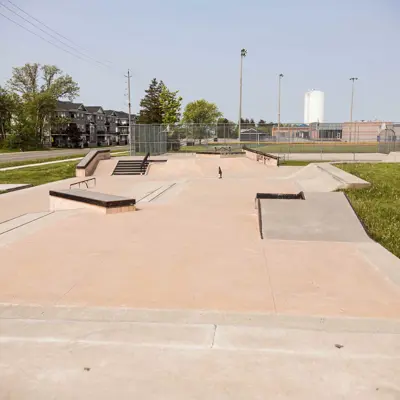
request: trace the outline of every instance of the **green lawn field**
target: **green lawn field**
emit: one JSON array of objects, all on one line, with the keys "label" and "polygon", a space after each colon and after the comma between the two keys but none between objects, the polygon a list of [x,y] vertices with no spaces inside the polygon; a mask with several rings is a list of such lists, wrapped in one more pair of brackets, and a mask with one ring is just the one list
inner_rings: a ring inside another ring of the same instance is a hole
[{"label": "green lawn field", "polygon": [[369,235],[376,241],[386,248],[398,257],[400,257],[400,163],[378,163],[374,164],[364,163],[358,164],[334,164],[338,167],[371,183],[372,187],[365,189],[353,189],[345,191],[359,217],[363,222]]}]

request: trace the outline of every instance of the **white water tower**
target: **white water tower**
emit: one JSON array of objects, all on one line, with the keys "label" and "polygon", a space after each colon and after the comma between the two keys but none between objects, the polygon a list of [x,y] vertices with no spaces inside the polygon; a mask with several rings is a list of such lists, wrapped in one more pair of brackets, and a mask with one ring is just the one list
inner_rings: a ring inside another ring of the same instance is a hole
[{"label": "white water tower", "polygon": [[308,124],[316,122],[320,122],[320,123],[324,122],[324,92],[317,90],[313,89],[305,93],[304,110],[304,123]]}]

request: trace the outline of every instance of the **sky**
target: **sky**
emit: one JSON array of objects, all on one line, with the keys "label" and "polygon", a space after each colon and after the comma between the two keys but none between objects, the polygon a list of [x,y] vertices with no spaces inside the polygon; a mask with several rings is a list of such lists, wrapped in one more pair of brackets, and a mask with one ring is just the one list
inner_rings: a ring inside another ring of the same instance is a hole
[{"label": "sky", "polygon": [[[53,46],[0,15],[0,85],[4,85],[11,75],[13,67],[35,62],[56,65],[80,84],[79,101],[87,105],[100,105],[107,109],[127,110],[127,81],[124,76],[129,68],[132,74],[131,84],[133,112],[138,112],[141,99],[152,78],[162,79],[171,90],[179,90],[184,105],[191,101],[203,98],[217,105],[226,118],[237,122],[239,111],[239,87],[240,51],[243,47],[248,51],[243,67],[243,117],[277,122],[278,76],[282,72],[281,122],[303,122],[305,92],[310,89],[322,90],[325,94],[325,121],[336,122],[348,121],[350,117],[351,87],[350,77],[358,77],[355,88],[353,119],[400,121],[400,53],[397,48],[400,41],[400,0],[120,0],[11,0],[19,7],[74,43],[70,43],[51,32],[51,34],[72,46],[74,50],[63,45],[0,5],[0,12],[60,46],[74,55]],[[4,4],[25,17],[29,18],[6,0],[0,0]],[[90,55],[90,60],[81,54]]]}]

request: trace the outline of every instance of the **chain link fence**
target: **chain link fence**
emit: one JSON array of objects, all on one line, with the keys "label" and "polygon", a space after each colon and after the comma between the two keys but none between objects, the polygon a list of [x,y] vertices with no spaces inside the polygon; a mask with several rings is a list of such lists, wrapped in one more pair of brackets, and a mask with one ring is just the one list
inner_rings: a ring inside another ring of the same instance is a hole
[{"label": "chain link fence", "polygon": [[338,123],[322,123],[304,124],[300,123],[264,124],[251,124],[241,123],[240,136],[238,124],[180,124],[172,125],[152,124],[132,125],[131,154],[145,154],[149,152],[154,155],[170,152],[186,152],[191,153],[205,151],[217,151],[220,147],[229,145],[233,150],[238,150],[244,145],[284,157],[300,153],[328,154],[335,153],[351,153],[355,155],[361,153],[388,153],[400,150],[400,123],[386,123],[374,121],[370,122]]}]

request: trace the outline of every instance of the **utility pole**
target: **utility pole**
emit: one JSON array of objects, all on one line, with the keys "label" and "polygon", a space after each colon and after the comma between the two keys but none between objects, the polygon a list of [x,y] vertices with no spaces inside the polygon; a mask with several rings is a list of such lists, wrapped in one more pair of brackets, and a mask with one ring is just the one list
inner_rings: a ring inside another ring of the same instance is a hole
[{"label": "utility pole", "polygon": [[242,76],[243,66],[243,62],[244,56],[245,58],[247,54],[247,50],[242,48],[241,53],[240,72],[240,93],[239,112],[239,119],[238,123],[239,135],[239,145],[241,141],[241,129],[242,109]]},{"label": "utility pole", "polygon": [[278,77],[278,135],[280,135],[280,131],[281,113],[281,79],[285,76],[281,73]]},{"label": "utility pole", "polygon": [[351,98],[350,117],[350,143],[352,138],[353,122],[353,109],[354,97],[355,81],[359,79],[357,77],[353,77],[349,79],[352,81],[352,93]]},{"label": "utility pole", "polygon": [[132,133],[131,114],[131,95],[130,82],[131,78],[130,71],[128,68],[127,80],[128,78],[128,130],[129,134],[130,152],[130,156],[135,155],[135,140],[134,135],[132,138]]}]

